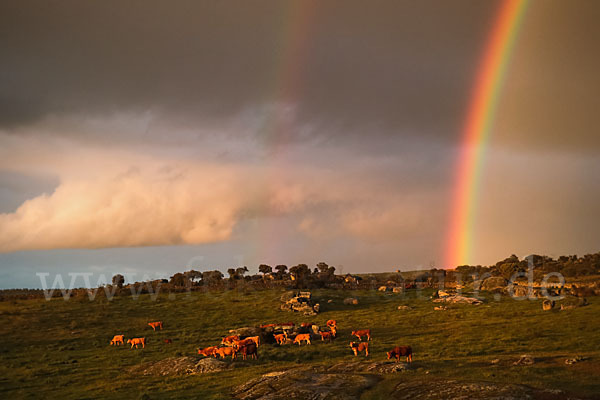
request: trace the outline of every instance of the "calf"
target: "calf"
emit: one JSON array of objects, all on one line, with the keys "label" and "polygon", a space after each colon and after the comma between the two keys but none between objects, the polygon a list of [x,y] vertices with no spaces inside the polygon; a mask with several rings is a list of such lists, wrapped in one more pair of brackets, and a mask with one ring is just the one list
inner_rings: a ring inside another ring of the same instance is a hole
[{"label": "calf", "polygon": [[356,342],[350,342],[350,346],[355,356],[357,356],[359,352],[364,351],[365,351],[365,355],[367,358],[369,354],[368,343],[369,342],[354,343]]},{"label": "calf", "polygon": [[128,344],[131,344],[131,348],[135,347],[137,349],[139,344],[141,344],[144,349],[145,347],[146,339],[144,338],[132,338],[127,341]]},{"label": "calf", "polygon": [[157,321],[155,322],[151,322],[147,324],[152,327],[155,332],[158,327],[161,331],[163,328],[163,322],[161,321]]},{"label": "calf", "polygon": [[279,345],[281,345],[285,344],[288,338],[287,336],[287,332],[283,331],[285,332],[282,334],[275,334],[274,337],[276,341]]},{"label": "calf", "polygon": [[334,337],[333,332],[329,332],[325,331],[327,332],[319,332],[320,336],[321,334],[322,341],[326,341],[324,340],[327,339],[329,343],[330,342],[331,342]]},{"label": "calf", "polygon": [[293,342],[294,343],[298,343],[298,345],[301,345],[301,342],[304,341],[309,345],[311,344],[310,338],[310,334],[298,334],[295,338]]},{"label": "calf", "polygon": [[233,346],[234,342],[240,339],[240,336],[238,335],[231,335],[233,336],[228,336],[222,339],[221,345],[222,344],[226,346]]},{"label": "calf", "polygon": [[392,358],[392,357],[396,358],[396,361],[400,361],[399,360],[401,356],[406,357],[407,362],[412,362],[412,350],[410,346],[397,346],[390,350],[387,354],[387,358],[388,360]]},{"label": "calf", "polygon": [[257,351],[257,347],[255,343],[250,343],[246,345],[239,348],[237,352],[242,354],[243,361],[247,359],[247,356],[251,356],[252,358],[257,359],[258,357]]},{"label": "calf", "polygon": [[197,349],[197,351],[199,355],[203,355],[207,357],[212,356],[216,356],[215,354],[218,348],[219,347],[213,346],[208,347],[203,349]]},{"label": "calf", "polygon": [[124,344],[124,335],[115,335],[111,341],[110,340],[110,345],[117,345]]},{"label": "calf", "polygon": [[236,349],[229,347],[222,347],[216,349],[214,354],[213,354],[216,359],[218,354],[219,355],[225,360],[226,356],[231,355],[233,361],[234,358],[235,360],[236,354]]},{"label": "calf", "polygon": [[370,329],[365,329],[367,330],[362,330],[352,331],[351,335],[353,336],[357,336],[359,340],[363,340],[361,338],[362,336],[366,336],[369,341],[371,340],[371,333]]}]

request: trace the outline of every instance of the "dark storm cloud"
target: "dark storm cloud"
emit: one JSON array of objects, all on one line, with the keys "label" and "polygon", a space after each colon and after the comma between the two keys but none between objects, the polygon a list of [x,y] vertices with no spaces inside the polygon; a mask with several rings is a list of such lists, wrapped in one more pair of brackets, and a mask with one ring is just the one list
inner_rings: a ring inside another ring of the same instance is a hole
[{"label": "dark storm cloud", "polygon": [[[459,2],[316,2],[314,11],[307,24],[294,28],[296,7],[311,7],[307,1],[292,6],[280,1],[226,2],[219,1],[187,2],[110,1],[88,2],[73,1],[41,2],[2,2],[0,43],[2,100],[1,122],[4,128],[28,123],[49,114],[95,114],[152,109],[164,116],[190,125],[202,119],[223,119],[250,105],[280,101],[297,103],[300,120],[330,121],[343,127],[378,124],[378,131],[456,135],[468,96],[468,88],[496,3],[475,1]],[[291,31],[306,38],[307,50],[299,60],[298,73],[285,70]],[[287,80],[299,80],[300,90],[290,98],[280,99],[278,93]]]}]

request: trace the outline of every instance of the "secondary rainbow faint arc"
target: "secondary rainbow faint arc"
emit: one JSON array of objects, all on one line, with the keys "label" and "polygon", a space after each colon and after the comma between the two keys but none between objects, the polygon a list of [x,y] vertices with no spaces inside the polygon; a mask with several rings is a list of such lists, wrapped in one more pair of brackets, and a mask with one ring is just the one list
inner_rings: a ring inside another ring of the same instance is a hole
[{"label": "secondary rainbow faint arc", "polygon": [[453,193],[450,226],[446,243],[445,267],[450,268],[471,262],[476,213],[485,153],[491,136],[497,104],[509,61],[529,0],[502,0],[496,18],[485,47],[471,95],[464,127]]}]

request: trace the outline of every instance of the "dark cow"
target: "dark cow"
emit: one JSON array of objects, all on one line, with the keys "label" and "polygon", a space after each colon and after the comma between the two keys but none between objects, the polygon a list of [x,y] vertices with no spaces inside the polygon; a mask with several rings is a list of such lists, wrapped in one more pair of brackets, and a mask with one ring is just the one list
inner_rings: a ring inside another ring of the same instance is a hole
[{"label": "dark cow", "polygon": [[387,352],[387,358],[388,360],[392,358],[392,357],[396,358],[397,361],[399,361],[400,357],[406,357],[407,362],[412,362],[412,348],[409,346],[396,346],[398,347],[394,347],[391,351]]}]

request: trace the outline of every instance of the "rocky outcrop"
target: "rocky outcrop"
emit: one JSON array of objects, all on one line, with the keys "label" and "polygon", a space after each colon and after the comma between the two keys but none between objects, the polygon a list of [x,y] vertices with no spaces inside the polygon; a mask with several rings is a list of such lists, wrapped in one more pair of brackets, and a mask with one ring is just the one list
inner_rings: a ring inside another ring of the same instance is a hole
[{"label": "rocky outcrop", "polygon": [[316,315],[320,309],[320,305],[317,303],[313,303],[311,293],[309,292],[285,292],[281,297],[282,303],[280,307],[281,310],[286,311],[300,312],[306,315]]},{"label": "rocky outcrop", "polygon": [[483,303],[482,300],[470,297],[467,297],[455,294],[456,295],[450,295],[442,296],[440,290],[440,297],[432,301],[438,303],[444,302],[449,303],[461,303],[465,304],[478,305]]},{"label": "rocky outcrop", "polygon": [[548,300],[544,300],[542,304],[542,308],[544,311],[548,311],[554,308],[556,302]]},{"label": "rocky outcrop", "polygon": [[498,276],[494,277],[491,277],[484,280],[482,282],[480,286],[480,289],[486,291],[499,291],[504,290],[504,288],[508,285],[508,281],[505,278]]},{"label": "rocky outcrop", "polygon": [[302,368],[268,373],[235,388],[232,394],[236,398],[242,400],[252,400],[259,399],[263,400],[282,399],[298,400],[315,399],[350,400],[359,399],[361,393],[379,381],[378,377],[371,375],[360,375],[340,373],[330,373],[309,368]]},{"label": "rocky outcrop", "polygon": [[233,364],[229,364],[209,357],[201,359],[185,356],[183,357],[174,357],[154,362],[147,363],[130,368],[130,372],[143,375],[161,376],[176,375],[186,375],[201,374],[222,371],[231,368]]},{"label": "rocky outcrop", "polygon": [[524,385],[508,384],[485,382],[464,382],[453,380],[433,380],[425,382],[418,380],[412,380],[398,384],[388,398],[399,400],[423,400],[434,399],[461,400],[468,399],[472,400],[505,399],[533,399],[556,400],[570,399],[576,400],[576,398],[560,390],[548,390],[532,388]]}]

